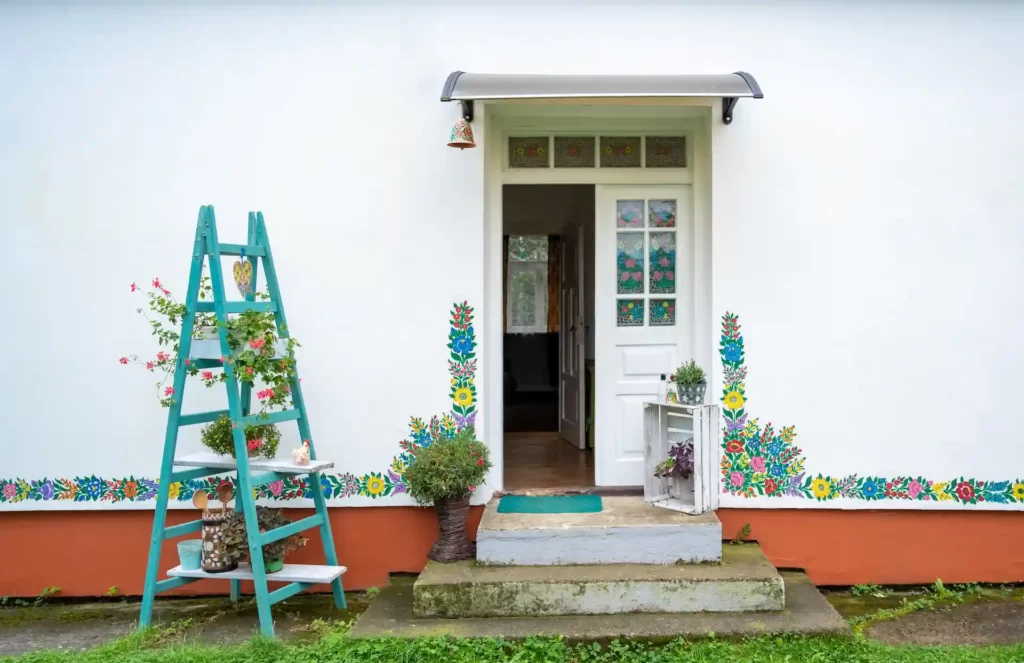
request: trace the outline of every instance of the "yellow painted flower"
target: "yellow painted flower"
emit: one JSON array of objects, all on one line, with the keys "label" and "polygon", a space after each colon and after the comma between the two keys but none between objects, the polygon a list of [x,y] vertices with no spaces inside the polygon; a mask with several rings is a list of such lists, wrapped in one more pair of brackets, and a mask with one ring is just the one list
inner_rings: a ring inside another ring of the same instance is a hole
[{"label": "yellow painted flower", "polygon": [[452,386],[456,385],[457,381],[455,378],[452,378],[451,380],[451,384]]},{"label": "yellow painted flower", "polygon": [[421,418],[413,417],[410,422],[410,426],[414,434],[415,433],[420,433],[425,429],[425,425]]},{"label": "yellow painted flower", "polygon": [[815,498],[820,499],[827,499],[831,493],[831,486],[829,481],[820,477],[811,481],[812,492]]},{"label": "yellow painted flower", "polygon": [[948,486],[948,482],[938,482],[932,485],[932,489],[933,493],[938,501],[949,501],[954,498],[945,490]]},{"label": "yellow painted flower", "polygon": [[406,467],[406,463],[400,458],[397,457],[393,459],[391,467],[392,470],[398,474],[403,474]]},{"label": "yellow painted flower", "polygon": [[739,410],[744,404],[744,397],[739,391],[735,390],[727,393],[723,400],[726,409],[731,410]]},{"label": "yellow painted flower", "polygon": [[175,482],[170,485],[169,490],[169,499],[173,500],[177,499],[180,493],[181,486],[181,482]]},{"label": "yellow painted flower", "polygon": [[453,396],[456,403],[461,406],[467,407],[473,404],[473,394],[469,388],[464,387],[456,390]]},{"label": "yellow painted flower", "polygon": [[367,476],[365,483],[367,492],[372,496],[378,496],[382,494],[386,487],[383,478],[374,476]]},{"label": "yellow painted flower", "polygon": [[1024,501],[1024,483],[1015,483],[1012,488],[1012,494],[1015,500],[1020,501]]}]

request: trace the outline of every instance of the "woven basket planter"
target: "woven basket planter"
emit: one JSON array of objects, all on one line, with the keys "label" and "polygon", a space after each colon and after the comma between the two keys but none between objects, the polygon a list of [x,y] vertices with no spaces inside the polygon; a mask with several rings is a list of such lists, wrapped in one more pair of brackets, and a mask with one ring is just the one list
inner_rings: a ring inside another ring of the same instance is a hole
[{"label": "woven basket planter", "polygon": [[458,500],[443,500],[435,503],[435,510],[437,514],[439,529],[439,535],[438,539],[429,552],[428,558],[432,560],[447,563],[475,558],[475,544],[468,540],[465,532],[469,509],[470,499],[466,497]]}]

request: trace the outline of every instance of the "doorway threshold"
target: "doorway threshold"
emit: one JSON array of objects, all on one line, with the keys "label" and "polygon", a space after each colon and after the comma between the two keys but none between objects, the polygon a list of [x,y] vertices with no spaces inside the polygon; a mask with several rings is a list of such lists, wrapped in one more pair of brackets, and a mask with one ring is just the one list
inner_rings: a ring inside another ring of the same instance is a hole
[{"label": "doorway threshold", "polygon": [[531,489],[527,488],[504,491],[498,491],[494,493],[494,498],[499,498],[508,495],[531,496],[592,495],[607,497],[643,496],[643,486],[615,486],[611,487],[591,486],[589,487],[551,487]]}]

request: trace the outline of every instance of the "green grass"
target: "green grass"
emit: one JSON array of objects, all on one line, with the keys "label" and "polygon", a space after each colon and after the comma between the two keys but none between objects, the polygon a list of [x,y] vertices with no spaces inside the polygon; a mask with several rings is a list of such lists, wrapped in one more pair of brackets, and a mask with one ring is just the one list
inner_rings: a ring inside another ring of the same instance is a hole
[{"label": "green grass", "polygon": [[311,644],[289,645],[258,638],[236,646],[213,646],[181,643],[174,635],[158,629],[134,632],[125,638],[86,652],[42,652],[5,660],[20,663],[105,663],[116,661],[139,663],[253,663],[334,661],[338,662],[385,663],[701,663],[740,661],[754,663],[805,663],[824,662],[847,663],[941,663],[1024,662],[1024,645],[1004,647],[893,647],[855,638],[764,637],[738,642],[707,639],[692,643],[677,641],[667,645],[625,644],[571,646],[552,638],[532,639],[517,643],[493,639],[424,638],[413,640],[390,639],[352,640],[345,636],[344,629],[336,627],[324,630],[321,639]]}]

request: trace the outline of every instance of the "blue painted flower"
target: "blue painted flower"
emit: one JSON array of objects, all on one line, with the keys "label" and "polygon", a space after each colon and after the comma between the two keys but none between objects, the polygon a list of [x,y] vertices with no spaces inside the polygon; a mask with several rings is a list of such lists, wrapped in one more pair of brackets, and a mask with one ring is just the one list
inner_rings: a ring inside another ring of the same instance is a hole
[{"label": "blue painted flower", "polygon": [[459,336],[454,338],[452,348],[453,352],[457,354],[467,354],[472,352],[473,348],[473,342],[471,338],[467,336]]},{"label": "blue painted flower", "polygon": [[43,481],[39,488],[40,495],[43,500],[52,500],[54,496],[54,489],[52,481],[48,480]]},{"label": "blue painted flower", "polygon": [[740,345],[736,343],[730,343],[723,348],[723,355],[728,362],[738,362],[741,357],[742,349]]},{"label": "blue painted flower", "polygon": [[779,456],[783,451],[785,446],[780,440],[775,440],[768,445],[767,450],[769,455],[775,457]]},{"label": "blue painted flower", "polygon": [[326,498],[331,498],[333,489],[329,481],[326,476],[321,476],[321,485],[323,493]]},{"label": "blue painted flower", "polygon": [[769,472],[771,475],[777,478],[784,476],[785,472],[785,466],[781,464],[775,463],[770,466]]},{"label": "blue painted flower", "polygon": [[870,479],[865,479],[861,491],[863,497],[868,500],[877,499],[884,493],[883,479]]},{"label": "blue painted flower", "polygon": [[102,494],[104,486],[103,482],[95,476],[82,479],[79,488],[90,499],[98,499]]}]

